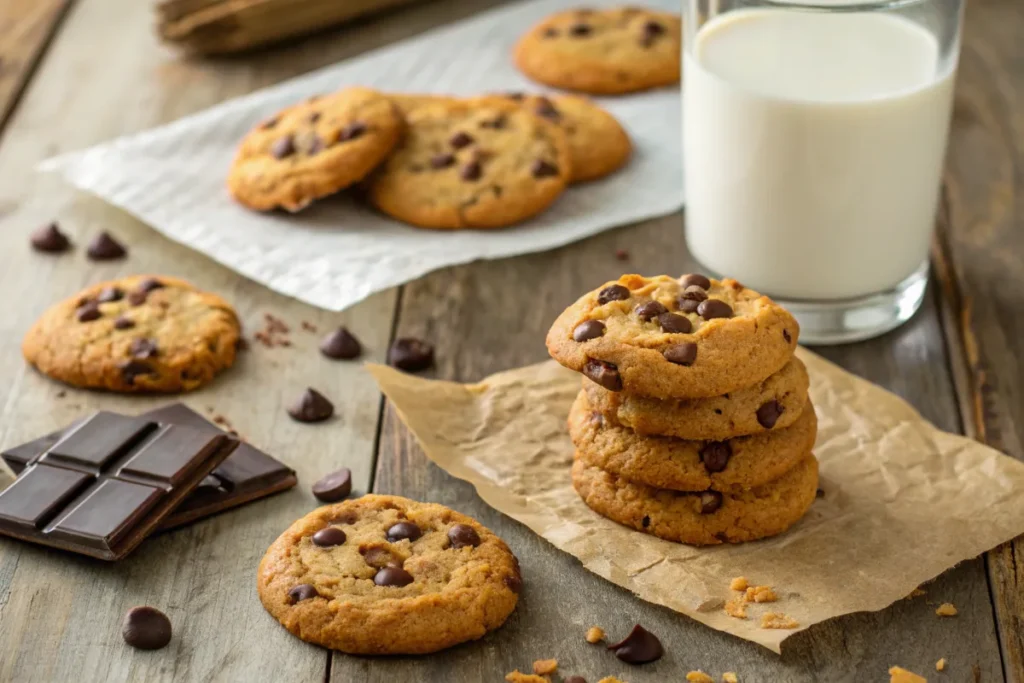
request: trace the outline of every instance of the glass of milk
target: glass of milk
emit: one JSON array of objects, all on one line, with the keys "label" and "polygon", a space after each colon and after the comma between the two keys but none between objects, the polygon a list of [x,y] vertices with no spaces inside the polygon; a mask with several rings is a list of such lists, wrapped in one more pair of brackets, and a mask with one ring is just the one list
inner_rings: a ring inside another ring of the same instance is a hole
[{"label": "glass of milk", "polygon": [[911,317],[923,301],[951,109],[964,0],[902,0],[846,3],[761,0],[683,0],[684,37],[683,92],[684,163],[686,183],[686,240],[691,253],[710,273],[733,277],[787,306],[801,322],[801,342],[825,344],[865,339],[893,329]]}]

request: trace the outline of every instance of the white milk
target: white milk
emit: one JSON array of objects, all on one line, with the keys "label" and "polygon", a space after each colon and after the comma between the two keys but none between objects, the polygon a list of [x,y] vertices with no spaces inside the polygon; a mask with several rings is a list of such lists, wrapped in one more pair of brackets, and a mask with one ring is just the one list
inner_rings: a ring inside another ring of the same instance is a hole
[{"label": "white milk", "polygon": [[707,267],[777,297],[828,299],[855,297],[889,289],[911,274],[927,257],[937,201],[953,92],[953,67],[940,68],[938,43],[926,29],[898,17],[876,14],[833,14],[769,10],[745,10],[726,13],[705,24],[684,59],[684,135],[688,244],[693,255]]}]

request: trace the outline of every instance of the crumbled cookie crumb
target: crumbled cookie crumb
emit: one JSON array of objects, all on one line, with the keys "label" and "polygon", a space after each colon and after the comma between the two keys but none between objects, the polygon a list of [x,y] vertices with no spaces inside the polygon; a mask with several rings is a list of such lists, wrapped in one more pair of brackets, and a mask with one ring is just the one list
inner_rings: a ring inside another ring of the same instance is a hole
[{"label": "crumbled cookie crumb", "polygon": [[686,680],[690,683],[715,683],[713,678],[701,671],[691,671],[686,674]]},{"label": "crumbled cookie crumb", "polygon": [[781,613],[768,612],[763,615],[761,619],[761,628],[768,629],[794,629],[798,627],[799,623],[793,619]]},{"label": "crumbled cookie crumb", "polygon": [[558,668],[558,663],[556,659],[546,659],[542,660],[536,660],[533,664],[533,673],[539,675],[549,675],[554,673]]},{"label": "crumbled cookie crumb", "polygon": [[586,633],[585,638],[588,643],[594,644],[599,642],[605,638],[605,632],[599,626],[591,626]]},{"label": "crumbled cookie crumb", "polygon": [[914,673],[897,666],[894,666],[889,669],[890,679],[890,683],[927,683],[926,679]]},{"label": "crumbled cookie crumb", "polygon": [[919,587],[913,590],[907,597],[906,599],[910,599],[922,596],[926,594],[926,591]]},{"label": "crumbled cookie crumb", "polygon": [[616,250],[615,254],[617,259],[621,261],[629,260],[630,256],[630,251],[621,248]]},{"label": "crumbled cookie crumb", "polygon": [[722,676],[722,683],[739,683],[736,673],[732,672],[725,672]]},{"label": "crumbled cookie crumb", "polygon": [[509,673],[505,676],[505,680],[511,683],[550,683],[550,680],[544,677],[535,674],[523,673],[517,670]]},{"label": "crumbled cookie crumb", "polygon": [[316,333],[319,329],[313,324],[307,321],[303,320],[301,323],[302,328],[307,331]]},{"label": "crumbled cookie crumb", "polygon": [[614,676],[609,676],[601,679],[598,683],[629,683],[619,679]]},{"label": "crumbled cookie crumb", "polygon": [[740,619],[746,619],[747,615],[745,606],[746,602],[744,595],[732,599],[726,602],[725,605],[724,610],[729,616]]},{"label": "crumbled cookie crumb", "polygon": [[955,616],[959,613],[955,606],[951,603],[942,603],[935,611],[936,615],[943,617],[950,617]]},{"label": "crumbled cookie crumb", "polygon": [[748,587],[748,582],[746,578],[742,576],[740,576],[732,579],[730,583],[730,589],[736,591],[745,591]]},{"label": "crumbled cookie crumb", "polygon": [[946,658],[941,658],[936,662],[935,667],[936,671],[941,671],[945,670],[946,666]]},{"label": "crumbled cookie crumb", "polygon": [[745,601],[750,602],[760,603],[767,602],[774,602],[778,600],[777,596],[770,586],[755,586],[746,588],[745,597]]}]

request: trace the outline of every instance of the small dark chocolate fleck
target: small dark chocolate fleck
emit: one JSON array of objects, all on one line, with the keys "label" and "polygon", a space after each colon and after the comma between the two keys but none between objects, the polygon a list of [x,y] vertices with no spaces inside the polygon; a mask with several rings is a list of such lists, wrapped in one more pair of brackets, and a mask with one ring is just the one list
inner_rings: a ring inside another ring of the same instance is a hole
[{"label": "small dark chocolate fleck", "polygon": [[472,181],[480,179],[482,175],[482,164],[476,160],[471,160],[462,166],[460,170],[460,178],[465,181]]},{"label": "small dark chocolate fleck", "polygon": [[133,385],[136,377],[143,375],[154,374],[154,369],[148,364],[137,360],[121,361],[117,365],[121,372],[123,380],[129,385]]},{"label": "small dark chocolate fleck", "polygon": [[136,323],[131,319],[122,315],[115,319],[114,324],[115,329],[122,330],[130,329],[134,327]]},{"label": "small dark chocolate fleck", "polygon": [[646,515],[642,518],[642,527],[644,528],[648,528],[651,522],[650,517]]},{"label": "small dark chocolate fleck", "polygon": [[448,167],[454,164],[456,160],[455,156],[450,151],[433,155],[429,163],[430,167],[434,169],[440,169]]},{"label": "small dark chocolate fleck", "polygon": [[296,150],[294,140],[294,136],[290,135],[286,135],[277,139],[272,143],[270,151],[272,156],[276,159],[284,159],[294,154]]},{"label": "small dark chocolate fleck", "polygon": [[548,98],[542,96],[538,96],[536,102],[535,113],[540,116],[555,122],[559,121],[561,118],[561,114],[554,105]]},{"label": "small dark chocolate fleck", "polygon": [[120,288],[116,287],[105,287],[99,294],[96,299],[98,303],[106,303],[115,302],[123,298],[124,294]]},{"label": "small dark chocolate fleck", "polygon": [[460,149],[474,143],[474,138],[464,131],[458,131],[450,137],[449,144],[456,149]]},{"label": "small dark chocolate fleck", "polygon": [[783,329],[783,335],[784,339],[787,343],[791,343],[791,337],[788,331],[789,330]]},{"label": "small dark chocolate fleck", "polygon": [[554,164],[541,159],[535,159],[531,166],[531,173],[534,178],[554,177],[558,176],[559,172],[558,167]]},{"label": "small dark chocolate fleck", "polygon": [[342,128],[338,135],[338,142],[344,142],[349,141],[359,137],[367,131],[367,127],[365,123],[359,121],[355,121]]},{"label": "small dark chocolate fleck", "polygon": [[158,354],[158,348],[155,340],[148,338],[137,338],[132,340],[129,349],[129,353],[133,358],[142,359],[155,358]]},{"label": "small dark chocolate fleck", "polygon": [[569,29],[569,34],[575,37],[584,37],[590,35],[592,31],[591,26],[585,23],[578,23],[573,25]]}]

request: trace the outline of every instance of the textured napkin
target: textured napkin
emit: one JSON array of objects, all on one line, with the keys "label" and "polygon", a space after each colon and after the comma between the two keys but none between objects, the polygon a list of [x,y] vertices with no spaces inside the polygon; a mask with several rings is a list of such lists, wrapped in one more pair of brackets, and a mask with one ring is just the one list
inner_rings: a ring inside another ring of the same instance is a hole
[{"label": "textured napkin", "polygon": [[[751,543],[700,548],[664,541],[609,521],[590,510],[575,494],[569,475],[574,449],[567,433],[566,416],[580,385],[580,376],[551,361],[494,375],[472,385],[420,379],[377,364],[368,367],[430,459],[451,474],[472,483],[485,503],[522,523],[559,548],[576,556],[585,568],[653,602],[778,652],[785,638],[816,623],[851,612],[879,610],[910,594],[916,587],[952,567],[1024,532],[1024,464],[967,438],[937,430],[900,398],[802,349],[797,353],[807,366],[820,427],[815,452],[820,462],[822,497],[815,501],[806,517],[782,536]],[[775,589],[779,602],[748,605],[748,619],[729,617],[722,606],[737,594],[729,589],[730,578],[740,576]],[[761,629],[760,616],[767,612],[783,613],[800,623],[794,630]]]},{"label": "textured napkin", "polygon": [[[683,206],[680,95],[676,87],[625,97],[600,99],[600,103],[620,119],[634,141],[635,151],[628,167],[607,178],[568,189],[552,208],[530,221],[511,229],[484,231],[434,231],[413,228],[379,214],[343,194],[323,201],[296,215],[253,213],[234,203],[225,190],[225,179],[238,142],[253,125],[280,109],[312,95],[348,85],[364,85],[388,91],[470,94],[541,89],[517,72],[510,57],[514,43],[534,22],[566,5],[562,0],[538,0],[492,11],[242,97],[165,126],[42,162],[41,170],[61,172],[67,180],[142,219],[164,235],[202,253],[271,289],[326,309],[341,310],[377,291],[406,282],[444,266],[556,248],[612,227],[671,213]],[[647,4],[678,11],[675,0],[653,0]],[[619,0],[599,0],[588,5],[617,5]]]}]

